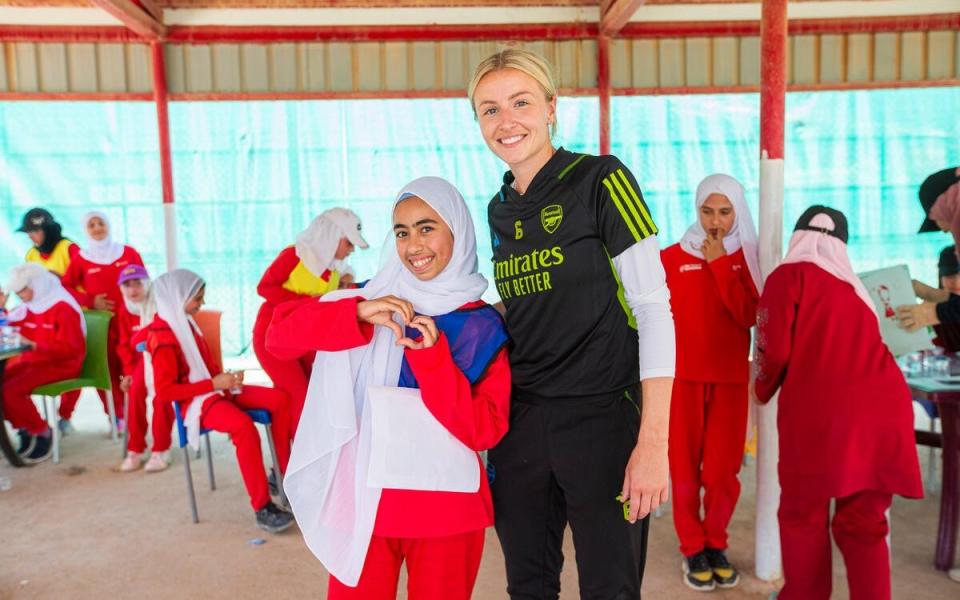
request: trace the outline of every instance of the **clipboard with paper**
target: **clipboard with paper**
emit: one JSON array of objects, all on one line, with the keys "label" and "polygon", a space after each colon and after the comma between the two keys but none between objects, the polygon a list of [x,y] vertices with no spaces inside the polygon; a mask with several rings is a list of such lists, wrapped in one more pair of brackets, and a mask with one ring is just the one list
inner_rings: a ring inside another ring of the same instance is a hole
[{"label": "clipboard with paper", "polygon": [[478,491],[480,482],[480,466],[477,454],[452,435],[425,407],[419,389],[379,386],[369,386],[367,390],[371,417],[371,446],[367,485],[380,488],[431,491],[444,491],[473,493]]}]

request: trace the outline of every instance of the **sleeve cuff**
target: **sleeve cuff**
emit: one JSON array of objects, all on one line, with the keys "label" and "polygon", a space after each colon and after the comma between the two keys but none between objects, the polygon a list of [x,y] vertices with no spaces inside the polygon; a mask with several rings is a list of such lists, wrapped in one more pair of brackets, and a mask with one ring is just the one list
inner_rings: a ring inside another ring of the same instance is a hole
[{"label": "sleeve cuff", "polygon": [[648,379],[659,378],[675,378],[675,368],[655,368],[641,371],[640,376],[641,381]]},{"label": "sleeve cuff", "polygon": [[445,335],[442,332],[433,347],[416,350],[405,348],[404,355],[415,375],[421,370],[433,370],[452,360],[448,343]]}]

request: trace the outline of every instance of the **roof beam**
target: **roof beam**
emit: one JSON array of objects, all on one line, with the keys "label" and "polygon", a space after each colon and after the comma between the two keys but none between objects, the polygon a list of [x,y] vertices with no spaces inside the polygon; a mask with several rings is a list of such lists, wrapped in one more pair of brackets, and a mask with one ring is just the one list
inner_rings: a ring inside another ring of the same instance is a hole
[{"label": "roof beam", "polygon": [[92,4],[102,9],[120,21],[128,28],[142,37],[149,39],[162,39],[167,31],[163,24],[130,0],[90,0]]},{"label": "roof beam", "polygon": [[159,23],[163,22],[163,10],[158,6],[154,0],[137,0],[137,2],[153,19]]},{"label": "roof beam", "polygon": [[601,15],[600,30],[603,35],[614,36],[628,23],[630,19],[640,6],[644,4],[644,0],[603,0],[601,7]]}]

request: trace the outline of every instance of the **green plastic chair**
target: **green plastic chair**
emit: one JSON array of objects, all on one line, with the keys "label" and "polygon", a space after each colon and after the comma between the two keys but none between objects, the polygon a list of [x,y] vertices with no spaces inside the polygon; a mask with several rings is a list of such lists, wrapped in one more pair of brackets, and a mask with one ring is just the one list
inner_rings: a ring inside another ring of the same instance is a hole
[{"label": "green plastic chair", "polygon": [[82,368],[78,377],[44,385],[33,390],[33,395],[44,396],[44,408],[53,433],[53,463],[59,463],[59,453],[60,433],[56,421],[58,413],[58,399],[61,394],[85,388],[95,388],[107,392],[112,438],[117,440],[117,433],[115,428],[116,418],[111,392],[111,381],[107,350],[107,344],[109,324],[113,316],[113,312],[94,310],[83,310],[86,327],[86,352]]}]

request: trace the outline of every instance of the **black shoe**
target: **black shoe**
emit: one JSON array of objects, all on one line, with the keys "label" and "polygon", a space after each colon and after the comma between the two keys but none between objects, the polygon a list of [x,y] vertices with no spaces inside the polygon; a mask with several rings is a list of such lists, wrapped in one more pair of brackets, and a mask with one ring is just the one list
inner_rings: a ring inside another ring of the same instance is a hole
[{"label": "black shoe", "polygon": [[279,508],[271,501],[263,508],[256,512],[256,520],[257,526],[261,529],[274,534],[281,532],[291,527],[295,521],[293,515],[284,511]]},{"label": "black shoe", "polygon": [[274,471],[271,468],[268,478],[268,483],[269,493],[273,496],[279,496],[279,489]]},{"label": "black shoe", "polygon": [[713,591],[716,586],[714,579],[714,574],[707,557],[706,552],[701,552],[692,556],[684,558],[682,563],[683,579],[685,584],[692,589],[699,591]]},{"label": "black shoe", "polygon": [[17,450],[17,454],[22,457],[30,452],[35,444],[35,437],[30,435],[25,429],[17,429],[17,435],[19,439],[19,446]]},{"label": "black shoe", "polygon": [[34,440],[34,444],[31,450],[21,458],[28,464],[35,464],[47,460],[52,455],[52,438],[49,431],[47,436],[31,436]]},{"label": "black shoe", "polygon": [[737,585],[739,581],[739,574],[735,567],[730,563],[725,555],[724,551],[707,548],[704,553],[713,572],[713,578],[719,588],[731,588]]}]

